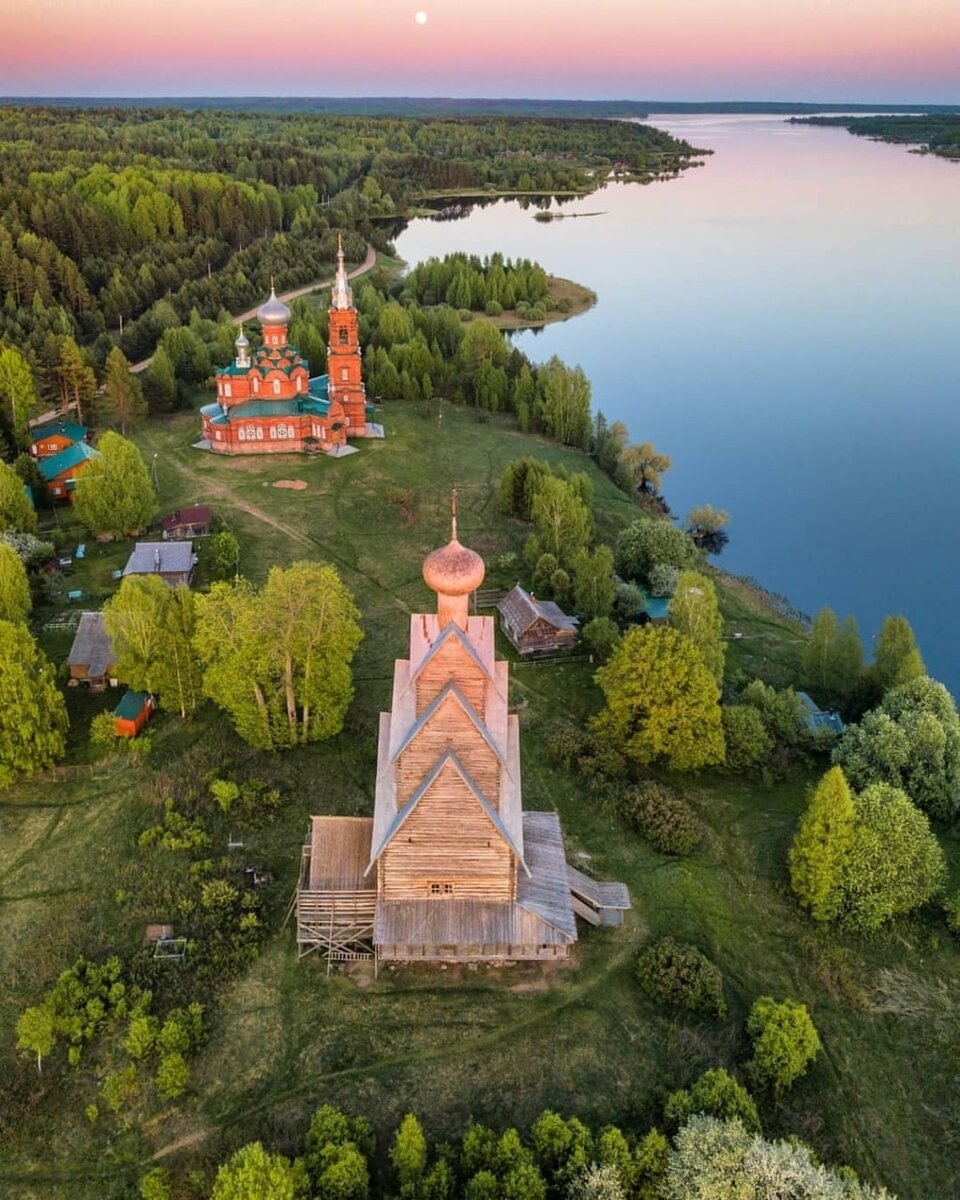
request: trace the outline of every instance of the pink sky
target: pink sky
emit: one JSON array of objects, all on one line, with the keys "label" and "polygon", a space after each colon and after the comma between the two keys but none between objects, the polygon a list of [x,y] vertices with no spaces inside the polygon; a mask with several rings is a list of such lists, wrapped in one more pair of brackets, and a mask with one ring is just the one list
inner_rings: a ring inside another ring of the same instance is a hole
[{"label": "pink sky", "polygon": [[[422,95],[666,99],[779,99],[960,103],[960,0],[468,0],[131,0],[0,0],[0,95]],[[427,12],[426,25],[414,22],[417,9]]]}]

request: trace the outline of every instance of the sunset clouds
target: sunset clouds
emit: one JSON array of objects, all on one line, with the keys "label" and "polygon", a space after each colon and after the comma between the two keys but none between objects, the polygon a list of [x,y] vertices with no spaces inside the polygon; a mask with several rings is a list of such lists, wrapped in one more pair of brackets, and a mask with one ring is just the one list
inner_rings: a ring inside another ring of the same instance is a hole
[{"label": "sunset clouds", "polygon": [[274,0],[2,0],[4,37],[0,46],[0,95],[377,95],[398,94],[536,96],[654,99],[815,99],[827,101],[960,102],[960,4],[949,0],[583,0]]}]

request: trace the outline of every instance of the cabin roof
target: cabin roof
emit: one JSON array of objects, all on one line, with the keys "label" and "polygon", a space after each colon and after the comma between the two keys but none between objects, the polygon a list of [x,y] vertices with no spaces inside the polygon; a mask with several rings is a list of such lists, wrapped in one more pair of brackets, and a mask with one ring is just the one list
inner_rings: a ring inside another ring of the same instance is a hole
[{"label": "cabin roof", "polygon": [[190,541],[171,541],[151,542],[143,541],[136,544],[123,571],[123,575],[189,573],[194,565],[192,545]]},{"label": "cabin roof", "polygon": [[391,761],[395,761],[399,756],[412,742],[420,731],[427,725],[434,714],[446,698],[452,695],[457,701],[469,719],[502,764],[506,765],[506,757],[487,727],[454,680],[446,683],[410,728],[406,735],[391,756]]},{"label": "cabin roof", "polygon": [[482,946],[569,945],[576,937],[560,930],[518,903],[484,901],[448,898],[440,899],[377,901],[373,940],[379,945],[475,946],[478,950]]},{"label": "cabin roof", "polygon": [[46,438],[58,436],[68,437],[74,442],[82,441],[87,436],[87,428],[80,423],[70,420],[61,420],[46,423],[35,427],[30,430],[30,438],[33,443],[42,441]]},{"label": "cabin roof", "polygon": [[821,710],[807,692],[798,691],[796,694],[807,710],[805,721],[808,729],[812,732],[825,729],[838,734],[843,732],[844,728],[843,720],[837,712]]},{"label": "cabin roof", "polygon": [[164,532],[170,532],[185,524],[209,524],[212,518],[212,510],[207,506],[199,506],[187,507],[176,511],[162,520],[162,528]]},{"label": "cabin roof", "polygon": [[48,483],[63,473],[77,466],[82,462],[99,456],[99,452],[85,442],[79,440],[56,454],[37,460],[37,467],[42,478]]},{"label": "cabin roof", "polygon": [[128,690],[122,697],[113,712],[114,717],[129,720],[135,720],[151,700],[149,693],[140,691],[136,692]]},{"label": "cabin roof", "polygon": [[372,847],[370,863],[366,870],[371,869],[423,797],[430,789],[448,763],[452,765],[497,831],[513,852],[526,871],[522,848],[506,827],[453,749],[448,748],[438,758],[429,772],[408,801],[394,816],[378,843]]},{"label": "cabin roof", "polygon": [[551,601],[539,601],[518,584],[498,602],[498,610],[518,634],[522,635],[538,619],[544,620],[556,629],[567,632],[575,632],[579,623],[578,619],[564,613],[557,604]]},{"label": "cabin roof", "polygon": [[103,612],[86,611],[81,614],[77,630],[67,660],[69,666],[86,666],[89,675],[96,676],[104,674],[108,667],[115,662],[114,650],[105,626]]}]

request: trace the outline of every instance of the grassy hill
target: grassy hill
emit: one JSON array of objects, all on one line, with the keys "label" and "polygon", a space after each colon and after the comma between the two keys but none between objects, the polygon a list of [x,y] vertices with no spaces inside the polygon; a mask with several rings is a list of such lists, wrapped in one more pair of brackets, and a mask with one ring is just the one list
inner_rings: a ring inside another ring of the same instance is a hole
[{"label": "grassy hill", "polygon": [[[279,457],[223,461],[190,449],[198,430],[194,413],[149,423],[137,437],[148,461],[155,455],[163,508],[209,501],[239,537],[242,572],[259,581],[271,565],[318,557],[336,564],[359,601],[366,633],[355,663],[357,695],[343,735],[325,744],[269,757],[240,745],[222,715],[208,706],[189,724],[162,716],[147,766],[91,756],[84,731],[91,715],[116,699],[68,695],[74,722],[70,760],[55,772],[2,794],[0,810],[0,1068],[6,1081],[0,1195],[106,1200],[135,1194],[135,1181],[156,1160],[185,1180],[253,1137],[287,1152],[300,1145],[312,1109],[326,1101],[368,1116],[384,1136],[406,1111],[417,1111],[431,1134],[452,1137],[471,1115],[497,1125],[526,1124],[544,1107],[641,1132],[659,1119],[663,1096],[713,1065],[735,1066],[747,1056],[742,1022],[756,995],[796,996],[810,1007],[826,1048],[808,1077],[781,1103],[764,1105],[768,1133],[799,1133],[827,1160],[846,1162],[910,1200],[951,1195],[960,1171],[960,1121],[957,1104],[960,951],[936,916],[900,923],[881,936],[858,940],[819,931],[797,910],[786,885],[784,860],[809,779],[766,789],[707,775],[689,785],[708,832],[702,847],[687,861],[663,857],[599,812],[579,781],[552,768],[539,735],[557,717],[586,718],[599,704],[588,661],[512,665],[512,705],[521,717],[525,807],[560,810],[571,860],[629,885],[634,905],[624,930],[585,930],[572,967],[547,973],[540,967],[383,970],[378,981],[328,977],[320,959],[297,960],[292,928],[283,924],[295,884],[301,843],[310,813],[368,813],[372,810],[377,713],[388,704],[393,660],[404,652],[408,616],[433,600],[419,576],[423,557],[447,537],[450,485],[459,488],[461,537],[486,557],[490,585],[513,583],[514,567],[497,572],[496,558],[521,546],[528,528],[496,512],[496,480],[508,460],[529,452],[590,471],[595,481],[600,532],[609,537],[636,512],[583,455],[517,432],[509,422],[446,406],[443,415],[396,404],[383,413],[389,436],[340,461]],[[127,1125],[84,1113],[98,1098],[95,1071],[72,1072],[52,1061],[42,1076],[14,1051],[13,1022],[76,956],[136,951],[148,919],[164,919],[155,896],[129,895],[137,832],[154,821],[166,787],[225,762],[237,778],[258,778],[283,790],[287,802],[270,826],[246,837],[237,859],[263,866],[275,876],[266,898],[269,935],[260,958],[210,1002],[211,1038],[198,1057],[184,1100],[165,1105],[148,1092],[129,1107]],[[723,968],[731,1012],[724,1023],[673,1016],[643,1000],[633,982],[633,955],[649,936],[666,934],[694,941]],[[796,671],[799,630],[747,585],[728,582],[721,588],[729,628],[745,634],[735,647],[741,663],[785,682]],[[91,546],[70,585],[104,593],[127,548]],[[49,652],[63,657],[70,637],[52,630],[41,635]],[[307,483],[299,492],[271,486],[283,478]],[[183,1196],[206,1194],[185,1182]]]}]

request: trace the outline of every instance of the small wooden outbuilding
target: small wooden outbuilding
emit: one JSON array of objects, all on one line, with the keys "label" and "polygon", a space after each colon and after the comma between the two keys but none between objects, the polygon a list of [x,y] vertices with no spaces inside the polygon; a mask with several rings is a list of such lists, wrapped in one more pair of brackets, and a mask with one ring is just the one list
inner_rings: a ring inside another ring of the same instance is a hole
[{"label": "small wooden outbuilding", "polygon": [[578,618],[566,615],[553,601],[539,601],[518,584],[498,602],[501,628],[510,641],[522,656],[572,647],[578,643]]},{"label": "small wooden outbuilding", "polygon": [[85,683],[93,690],[100,691],[108,686],[116,686],[117,680],[112,676],[115,669],[115,657],[113,648],[105,626],[102,612],[86,611],[81,614],[77,630],[67,661],[70,671],[70,687]]},{"label": "small wooden outbuilding", "polygon": [[127,690],[113,711],[115,733],[119,737],[135,737],[143,730],[155,708],[153,697],[148,693]]},{"label": "small wooden outbuilding", "polygon": [[196,561],[191,542],[144,542],[136,543],[123,570],[123,576],[138,575],[159,575],[171,588],[181,583],[189,585]]},{"label": "small wooden outbuilding", "polygon": [[162,522],[162,535],[164,540],[180,540],[209,535],[212,521],[212,512],[208,506],[194,506],[181,509],[167,516]]},{"label": "small wooden outbuilding", "polygon": [[87,428],[81,423],[64,418],[33,427],[30,431],[30,454],[39,459],[57,455],[74,444],[86,441]]}]

